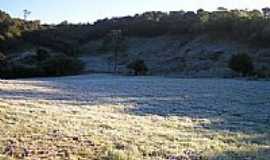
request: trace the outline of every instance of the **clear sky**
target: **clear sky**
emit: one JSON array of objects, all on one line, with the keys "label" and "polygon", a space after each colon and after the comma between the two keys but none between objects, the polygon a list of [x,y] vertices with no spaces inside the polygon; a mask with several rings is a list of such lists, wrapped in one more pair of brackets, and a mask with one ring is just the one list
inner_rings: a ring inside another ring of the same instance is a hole
[{"label": "clear sky", "polygon": [[62,21],[67,20],[74,23],[81,22],[92,22],[98,19],[109,17],[119,16],[132,15],[136,13],[141,13],[145,11],[158,11],[187,10],[196,10],[199,8],[203,8],[206,10],[214,10],[218,7],[222,6],[226,8],[233,9],[237,8],[242,9],[248,8],[249,9],[260,9],[267,6],[270,6],[270,0],[0,0],[0,9],[6,11],[14,17],[23,17],[23,10],[27,9],[33,12],[29,17],[29,19],[40,19],[44,23],[58,23]]}]

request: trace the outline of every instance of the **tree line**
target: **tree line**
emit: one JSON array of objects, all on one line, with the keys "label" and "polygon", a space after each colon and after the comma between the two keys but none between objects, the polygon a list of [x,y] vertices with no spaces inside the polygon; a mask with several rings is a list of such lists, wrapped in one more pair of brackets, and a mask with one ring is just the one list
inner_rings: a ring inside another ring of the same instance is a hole
[{"label": "tree line", "polygon": [[252,42],[252,44],[261,45],[267,45],[270,40],[270,8],[263,8],[262,11],[256,10],[228,10],[220,6],[217,11],[210,12],[202,9],[197,10],[197,12],[189,11],[175,11],[167,13],[161,12],[147,12],[140,15],[108,19],[98,20],[92,25],[93,31],[89,32],[86,38],[86,41],[92,38],[96,38],[103,37],[109,30],[122,30],[125,36],[140,36],[144,37],[166,35],[164,34],[173,35],[177,35],[188,34],[192,35],[207,34],[222,38],[233,38],[237,40]]},{"label": "tree line", "polygon": [[149,37],[164,35],[181,35],[185,34],[194,35],[206,34],[220,38],[231,38],[242,41],[249,42],[254,45],[266,46],[270,41],[270,8],[263,8],[261,11],[257,10],[229,10],[220,6],[217,11],[213,11],[211,12],[200,9],[195,12],[191,11],[173,11],[168,13],[156,11],[152,12],[146,12],[142,14],[137,14],[132,16],[109,18],[98,20],[92,24],[70,24],[66,21],[57,25],[41,25],[39,21],[27,21],[19,19],[14,19],[4,12],[0,11],[0,51],[4,52],[6,50],[14,49],[14,46],[19,46],[27,42],[31,44],[45,46],[72,54],[77,51],[76,47],[81,44],[104,37],[113,30],[121,30],[124,36]]}]

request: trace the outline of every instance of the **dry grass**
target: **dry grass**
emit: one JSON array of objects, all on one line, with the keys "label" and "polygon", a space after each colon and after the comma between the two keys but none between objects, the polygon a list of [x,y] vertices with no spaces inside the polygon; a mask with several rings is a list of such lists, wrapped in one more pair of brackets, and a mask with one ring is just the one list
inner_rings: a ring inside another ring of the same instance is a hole
[{"label": "dry grass", "polygon": [[[260,132],[253,130],[253,132],[232,132],[228,130],[222,130],[212,127],[212,123],[218,123],[219,119],[193,118],[186,116],[176,116],[140,115],[129,112],[137,105],[131,103],[127,104],[115,104],[111,103],[91,104],[77,104],[67,103],[64,101],[41,100],[9,99],[0,98],[0,160],[11,159],[97,159],[112,160],[169,159],[174,160],[187,158],[194,159],[242,159],[246,158],[255,159],[270,159],[270,140],[269,129],[264,126],[256,128],[264,131]],[[229,128],[228,124],[224,124],[224,128]]]}]

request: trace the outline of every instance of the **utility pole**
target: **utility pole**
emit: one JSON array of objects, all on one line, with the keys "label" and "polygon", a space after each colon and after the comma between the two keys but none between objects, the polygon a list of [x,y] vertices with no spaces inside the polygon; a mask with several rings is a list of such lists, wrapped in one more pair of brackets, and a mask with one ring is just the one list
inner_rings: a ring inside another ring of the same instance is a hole
[{"label": "utility pole", "polygon": [[26,9],[24,9],[23,12],[24,16],[23,14],[24,18],[25,22],[26,21],[28,16],[31,14],[31,11],[29,11]]},{"label": "utility pole", "polygon": [[120,30],[112,30],[113,45],[114,49],[114,73],[115,73],[119,72],[117,71],[118,59],[118,55],[119,49],[121,44],[119,44],[122,37],[122,31]]},{"label": "utility pole", "polygon": [[268,7],[266,7],[262,9],[263,14],[265,18],[270,18],[270,8]]}]

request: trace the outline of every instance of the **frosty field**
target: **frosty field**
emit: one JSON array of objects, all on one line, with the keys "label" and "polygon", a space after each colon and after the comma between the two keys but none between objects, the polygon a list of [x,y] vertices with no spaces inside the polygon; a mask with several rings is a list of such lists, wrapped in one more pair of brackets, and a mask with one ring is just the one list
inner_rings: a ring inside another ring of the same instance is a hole
[{"label": "frosty field", "polygon": [[176,160],[194,159],[270,159],[270,81],[255,81],[224,79],[184,79],[157,77],[152,76],[146,77],[139,77],[117,76],[101,74],[56,78],[44,78],[9,80],[0,80],[0,160],[11,159],[101,159],[109,160],[158,159]]}]

